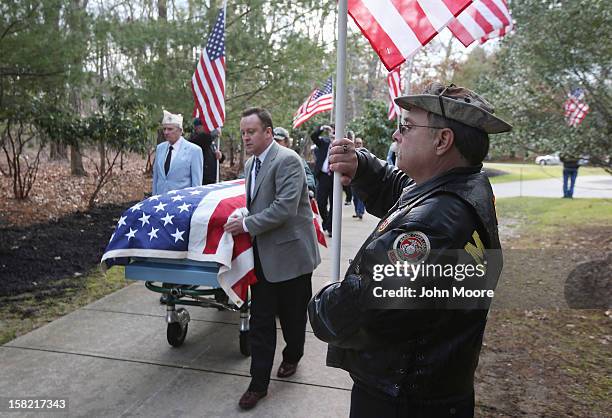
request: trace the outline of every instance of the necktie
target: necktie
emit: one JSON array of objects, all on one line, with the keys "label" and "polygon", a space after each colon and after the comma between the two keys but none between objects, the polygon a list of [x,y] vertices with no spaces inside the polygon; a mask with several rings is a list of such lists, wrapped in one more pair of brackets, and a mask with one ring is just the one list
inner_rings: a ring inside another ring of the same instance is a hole
[{"label": "necktie", "polygon": [[255,179],[256,179],[261,167],[261,159],[260,161],[257,157],[255,160]]},{"label": "necktie", "polygon": [[164,165],[165,174],[167,175],[169,171],[170,168],[171,158],[173,147],[174,146],[170,145],[168,151],[166,159]]}]

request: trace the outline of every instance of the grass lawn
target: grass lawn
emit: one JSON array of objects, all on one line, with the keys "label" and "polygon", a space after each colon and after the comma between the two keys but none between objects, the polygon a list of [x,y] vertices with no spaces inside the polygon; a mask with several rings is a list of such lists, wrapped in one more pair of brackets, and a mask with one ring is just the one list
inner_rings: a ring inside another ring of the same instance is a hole
[{"label": "grass lawn", "polygon": [[[587,282],[593,275],[583,275],[585,265],[597,263],[603,272],[602,260],[612,249],[612,199],[557,199],[529,197],[497,198],[496,205],[504,254],[504,270],[495,292],[497,300],[489,315],[485,341],[477,374],[477,416],[547,416],[601,417],[610,415],[612,386],[610,354],[612,313],[605,309],[572,309],[566,303],[568,294],[580,293],[583,297],[596,296],[601,292],[607,293],[604,277],[594,282]],[[582,274],[575,269],[582,264]],[[578,283],[586,284],[572,289]]]},{"label": "grass lawn", "polygon": [[496,206],[499,218],[512,218],[520,220],[521,227],[532,231],[541,231],[554,232],[568,227],[612,226],[612,199],[563,199],[528,197],[516,197],[514,198],[500,198],[496,200]]},{"label": "grass lawn", "polygon": [[[552,178],[562,178],[562,166],[542,166],[534,164],[495,163],[484,163],[485,167],[507,172],[508,174],[490,178],[491,183],[499,183],[524,180],[536,180]],[[581,167],[579,170],[579,176],[600,175],[604,175],[608,174],[602,168],[590,167]]]},{"label": "grass lawn", "polygon": [[57,295],[50,292],[29,293],[0,298],[0,345],[31,331],[75,310],[99,299],[129,284],[124,277],[124,267],[117,266],[104,272],[97,268],[84,277],[64,279],[56,281],[58,285],[70,284]]}]

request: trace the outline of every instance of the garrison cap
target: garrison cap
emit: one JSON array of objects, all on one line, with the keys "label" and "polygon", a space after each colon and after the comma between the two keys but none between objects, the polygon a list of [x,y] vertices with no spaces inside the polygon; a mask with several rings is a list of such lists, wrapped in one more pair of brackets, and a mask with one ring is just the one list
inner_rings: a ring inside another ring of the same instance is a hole
[{"label": "garrison cap", "polygon": [[481,130],[488,134],[507,132],[513,129],[511,125],[494,115],[494,107],[486,100],[476,93],[466,88],[458,87],[453,84],[446,87],[439,83],[435,82],[427,86],[422,94],[402,96],[394,100],[403,109],[410,110],[413,106]]},{"label": "garrison cap", "polygon": [[289,134],[287,130],[281,127],[275,127],[273,131],[273,137],[276,141],[277,140],[289,139]]}]

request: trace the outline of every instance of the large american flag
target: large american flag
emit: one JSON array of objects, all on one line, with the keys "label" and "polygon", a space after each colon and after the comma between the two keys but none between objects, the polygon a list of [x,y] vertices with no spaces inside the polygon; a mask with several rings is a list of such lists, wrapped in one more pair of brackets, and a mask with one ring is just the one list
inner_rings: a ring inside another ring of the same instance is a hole
[{"label": "large american flag", "polygon": [[430,41],[451,21],[473,2],[470,0],[348,0],[348,12],[381,59],[387,70],[391,70],[402,63]]},{"label": "large american flag", "polygon": [[206,47],[202,52],[191,80],[191,86],[195,103],[193,115],[199,117],[205,130],[209,132],[223,126],[225,117],[225,103],[224,99],[225,85],[225,10],[221,9],[215,24],[210,34]]},{"label": "large american flag", "polygon": [[388,111],[388,119],[392,120],[401,115],[400,107],[394,102],[395,98],[399,97],[401,93],[401,84],[400,65],[393,70],[388,73],[387,80],[389,88],[389,92],[390,100]]},{"label": "large american flag", "polygon": [[315,115],[322,112],[333,110],[333,86],[332,77],[329,77],[321,89],[315,88],[302,105],[298,109],[294,115],[293,124],[294,129],[311,118]]},{"label": "large american flag", "polygon": [[564,105],[565,116],[567,124],[572,127],[577,127],[583,120],[586,116],[590,109],[589,105],[584,101],[584,90],[581,88],[576,88],[569,94],[567,99]]},{"label": "large american flag", "polygon": [[[172,191],[165,194],[153,196],[127,209],[120,218],[103,255],[102,260],[107,266],[128,264],[130,257],[142,257],[174,259],[185,259],[219,263],[219,269],[217,279],[224,291],[238,307],[247,300],[248,285],[256,283],[251,239],[248,233],[239,234],[234,236],[224,231],[223,227],[231,215],[247,215],[246,206],[245,181],[242,179]],[[318,218],[313,213],[313,221],[320,243],[322,234]]]},{"label": "large american flag", "polygon": [[468,7],[455,19],[448,24],[448,28],[459,41],[466,47],[478,39],[482,43],[489,39],[503,36],[513,28],[512,20],[506,0],[476,0]]}]

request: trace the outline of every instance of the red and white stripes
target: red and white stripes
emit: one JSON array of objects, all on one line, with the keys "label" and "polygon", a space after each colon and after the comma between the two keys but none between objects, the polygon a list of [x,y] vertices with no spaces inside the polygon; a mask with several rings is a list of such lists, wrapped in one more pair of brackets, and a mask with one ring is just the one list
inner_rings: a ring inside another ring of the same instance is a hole
[{"label": "red and white stripes", "polygon": [[415,53],[432,39],[470,4],[472,0],[348,0],[348,12],[381,59],[386,68],[390,70],[398,66]]}]

